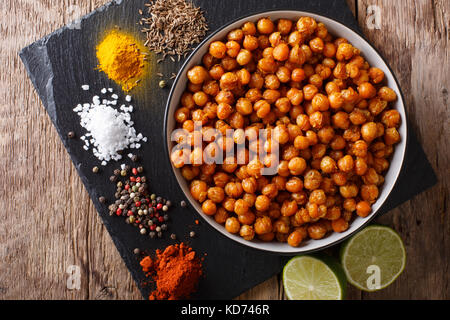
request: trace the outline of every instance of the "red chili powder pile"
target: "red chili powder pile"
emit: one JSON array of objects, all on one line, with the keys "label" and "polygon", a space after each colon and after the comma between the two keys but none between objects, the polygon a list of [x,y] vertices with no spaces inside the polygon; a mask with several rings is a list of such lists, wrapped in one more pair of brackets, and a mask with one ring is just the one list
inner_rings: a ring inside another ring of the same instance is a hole
[{"label": "red chili powder pile", "polygon": [[149,256],[144,257],[140,262],[143,272],[155,282],[157,288],[149,296],[149,300],[176,300],[189,298],[191,294],[195,292],[199,281],[203,273],[201,260],[192,249],[187,245],[183,243],[169,246],[163,251],[157,249],[156,255],[153,259]]}]

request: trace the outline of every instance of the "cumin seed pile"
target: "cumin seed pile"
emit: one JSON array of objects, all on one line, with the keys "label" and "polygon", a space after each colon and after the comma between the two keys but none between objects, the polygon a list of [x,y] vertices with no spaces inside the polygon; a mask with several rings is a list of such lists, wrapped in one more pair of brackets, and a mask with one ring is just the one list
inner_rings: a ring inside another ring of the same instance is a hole
[{"label": "cumin seed pile", "polygon": [[145,27],[141,30],[146,34],[147,38],[145,45],[152,51],[158,54],[162,54],[162,58],[157,61],[159,63],[169,56],[172,61],[175,61],[174,56],[178,56],[178,61],[187,55],[193,45],[200,43],[208,30],[208,26],[205,18],[200,8],[194,6],[193,2],[188,2],[184,0],[154,0],[144,6],[147,7],[149,16],[141,19],[140,24]]}]

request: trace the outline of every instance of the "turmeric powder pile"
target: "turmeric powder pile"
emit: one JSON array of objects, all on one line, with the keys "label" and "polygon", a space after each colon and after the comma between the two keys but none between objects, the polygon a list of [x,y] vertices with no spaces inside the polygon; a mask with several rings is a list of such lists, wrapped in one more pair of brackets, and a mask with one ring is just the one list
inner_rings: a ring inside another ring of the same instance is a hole
[{"label": "turmeric powder pile", "polygon": [[112,79],[122,87],[123,91],[128,92],[138,84],[144,72],[145,60],[145,54],[143,54],[136,40],[131,36],[123,33],[117,30],[113,30],[107,34],[107,35],[97,47],[97,57],[99,62],[98,69],[106,73],[110,79]]}]

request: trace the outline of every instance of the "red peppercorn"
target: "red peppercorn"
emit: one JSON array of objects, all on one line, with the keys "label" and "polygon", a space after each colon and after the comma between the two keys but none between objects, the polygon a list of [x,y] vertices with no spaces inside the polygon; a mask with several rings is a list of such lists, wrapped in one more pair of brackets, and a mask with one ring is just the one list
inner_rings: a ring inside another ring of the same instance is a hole
[{"label": "red peppercorn", "polygon": [[125,190],[129,191],[128,190],[130,189],[130,185],[126,184],[128,185],[125,185],[124,189],[125,187]]},{"label": "red peppercorn", "polygon": [[118,216],[120,216],[122,213],[122,209],[118,208],[120,209],[117,209],[116,214]]},{"label": "red peppercorn", "polygon": [[127,215],[129,216],[133,215],[133,212],[130,210],[128,210]]},{"label": "red peppercorn", "polygon": [[130,177],[130,181],[132,182],[136,182],[136,178],[134,177]]},{"label": "red peppercorn", "polygon": [[163,206],[160,202],[159,205],[158,203],[156,208],[158,209],[156,210],[161,210]]},{"label": "red peppercorn", "polygon": [[136,207],[140,207],[141,206],[141,202],[140,201],[136,201],[138,202],[135,202]]},{"label": "red peppercorn", "polygon": [[160,214],[159,216],[159,213],[155,213],[155,217],[158,218],[159,218]]},{"label": "red peppercorn", "polygon": [[139,177],[137,177],[136,180],[136,182],[140,183],[141,182],[141,178]]},{"label": "red peppercorn", "polygon": [[151,232],[152,231],[156,230],[156,225],[151,225],[150,228]]},{"label": "red peppercorn", "polygon": [[137,169],[135,168],[133,168],[132,171],[133,175],[137,175],[138,173]]},{"label": "red peppercorn", "polygon": [[158,220],[160,222],[164,222],[164,217],[159,217]]},{"label": "red peppercorn", "polygon": [[147,198],[146,200],[149,205],[151,201],[151,200]]}]

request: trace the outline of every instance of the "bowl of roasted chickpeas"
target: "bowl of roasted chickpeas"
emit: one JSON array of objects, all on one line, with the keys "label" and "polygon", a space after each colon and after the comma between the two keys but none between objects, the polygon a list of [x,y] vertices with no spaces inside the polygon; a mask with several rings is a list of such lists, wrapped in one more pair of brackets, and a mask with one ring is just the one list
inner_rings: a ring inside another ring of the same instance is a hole
[{"label": "bowl of roasted chickpeas", "polygon": [[403,165],[407,139],[407,124],[403,98],[395,77],[382,57],[363,37],[344,25],[330,18],[306,12],[285,10],[259,13],[232,22],[212,34],[195,49],[181,69],[170,92],[165,115],[165,144],[174,174],[181,188],[193,207],[212,227],[229,238],[250,247],[281,254],[295,254],[320,250],[344,240],[369,223],[392,191]]}]

